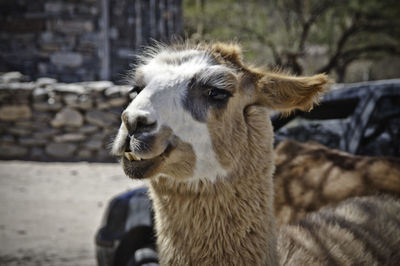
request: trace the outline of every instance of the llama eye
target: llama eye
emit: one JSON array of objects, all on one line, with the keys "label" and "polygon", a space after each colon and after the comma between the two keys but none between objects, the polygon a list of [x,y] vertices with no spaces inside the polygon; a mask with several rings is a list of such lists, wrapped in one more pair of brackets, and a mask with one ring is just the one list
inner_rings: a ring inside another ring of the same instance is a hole
[{"label": "llama eye", "polygon": [[209,98],[216,101],[222,101],[226,100],[233,95],[229,92],[225,90],[221,89],[214,88],[210,88],[207,92]]},{"label": "llama eye", "polygon": [[136,85],[132,87],[129,91],[129,93],[137,92],[135,93],[139,94],[143,89],[144,88]]}]

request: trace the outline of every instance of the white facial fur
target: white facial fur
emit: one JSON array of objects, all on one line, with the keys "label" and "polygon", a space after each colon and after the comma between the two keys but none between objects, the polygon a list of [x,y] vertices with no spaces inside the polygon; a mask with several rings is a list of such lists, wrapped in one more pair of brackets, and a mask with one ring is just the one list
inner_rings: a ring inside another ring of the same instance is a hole
[{"label": "white facial fur", "polygon": [[[182,141],[191,144],[196,157],[195,167],[193,176],[189,181],[204,179],[211,181],[215,181],[218,177],[225,177],[228,169],[225,169],[221,166],[216,157],[207,125],[205,122],[199,122],[195,120],[188,110],[183,107],[182,99],[187,92],[188,85],[194,75],[210,67],[217,71],[218,66],[212,66],[212,59],[205,52],[194,50],[187,50],[183,51],[167,51],[159,53],[154,57],[147,60],[136,70],[140,74],[145,87],[129,105],[125,111],[132,117],[139,115],[145,116],[152,121],[156,121],[157,125],[156,132],[164,125],[172,129],[174,135],[178,136]],[[124,140],[127,135],[127,129],[122,125],[116,139]],[[226,67],[219,66],[221,69]]]}]

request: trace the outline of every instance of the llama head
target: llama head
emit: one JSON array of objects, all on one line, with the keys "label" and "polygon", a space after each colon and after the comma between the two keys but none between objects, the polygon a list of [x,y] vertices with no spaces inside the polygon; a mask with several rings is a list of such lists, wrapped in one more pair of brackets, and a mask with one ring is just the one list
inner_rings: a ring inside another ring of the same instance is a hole
[{"label": "llama head", "polygon": [[242,63],[240,48],[236,45],[218,43],[213,45],[192,47],[187,46],[177,47],[161,47],[154,49],[144,56],[132,75],[133,87],[140,91],[121,115],[122,123],[113,145],[113,154],[121,156],[124,171],[130,178],[155,178],[161,176],[184,182],[204,179],[210,181],[225,177],[231,172],[237,170],[240,159],[247,156],[246,152],[256,153],[256,151],[248,151],[251,138],[255,139],[262,148],[264,142],[271,146],[273,134],[268,116],[268,109],[289,112],[296,108],[306,110],[311,108],[328,81],[327,77],[322,74],[310,77],[294,77],[280,73],[266,72],[259,69],[246,66]]}]

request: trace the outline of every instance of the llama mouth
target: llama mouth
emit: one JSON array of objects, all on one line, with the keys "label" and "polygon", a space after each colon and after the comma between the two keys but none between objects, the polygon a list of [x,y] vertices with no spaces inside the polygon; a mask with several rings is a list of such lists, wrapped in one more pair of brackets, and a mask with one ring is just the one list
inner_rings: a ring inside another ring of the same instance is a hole
[{"label": "llama mouth", "polygon": [[139,157],[138,156],[131,152],[124,152],[124,156],[127,160],[132,161],[140,161],[143,159]]},{"label": "llama mouth", "polygon": [[153,157],[149,157],[149,155],[140,156],[131,151],[125,151],[123,154],[124,159],[125,159],[131,162],[136,162],[143,161],[152,160],[158,157],[161,157],[168,153],[169,153],[170,150],[172,146],[170,143],[160,154],[156,155]]},{"label": "llama mouth", "polygon": [[173,149],[172,145],[168,145],[166,149],[160,154],[154,157],[150,158],[142,158],[138,156],[131,152],[125,152],[122,157],[122,161],[123,169],[126,175],[131,178],[136,179],[142,179],[150,177],[154,175],[154,174],[162,163],[169,155]]}]

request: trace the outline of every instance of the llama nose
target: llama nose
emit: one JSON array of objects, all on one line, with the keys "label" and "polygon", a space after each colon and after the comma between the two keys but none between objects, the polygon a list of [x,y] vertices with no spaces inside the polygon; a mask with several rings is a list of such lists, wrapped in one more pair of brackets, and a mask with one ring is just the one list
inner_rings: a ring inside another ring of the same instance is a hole
[{"label": "llama nose", "polygon": [[156,125],[156,121],[149,116],[150,115],[142,114],[130,114],[129,112],[125,111],[122,114],[121,118],[124,124],[128,131],[129,136],[131,137],[137,135],[139,135],[143,133],[150,132],[155,129]]}]

